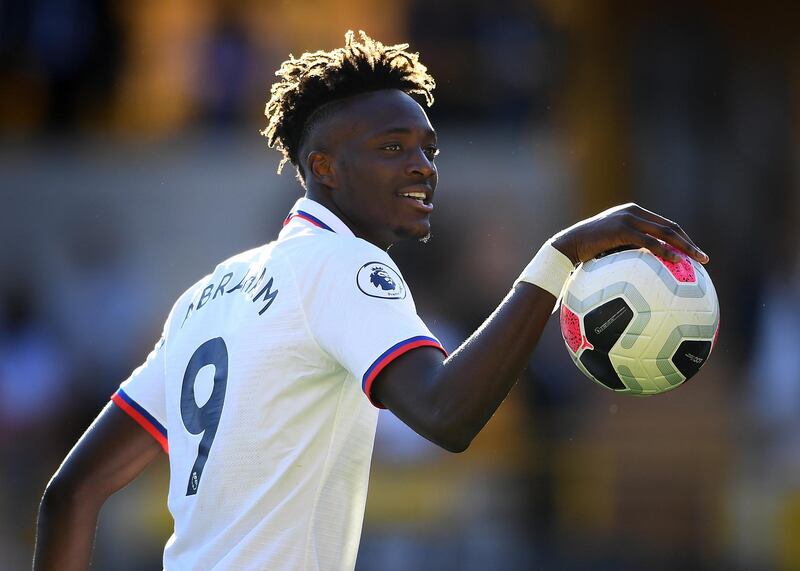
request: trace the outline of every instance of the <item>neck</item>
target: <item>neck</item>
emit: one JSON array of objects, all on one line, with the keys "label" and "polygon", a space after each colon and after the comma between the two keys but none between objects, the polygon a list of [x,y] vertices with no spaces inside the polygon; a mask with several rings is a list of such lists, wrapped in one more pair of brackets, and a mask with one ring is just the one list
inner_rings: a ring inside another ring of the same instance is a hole
[{"label": "neck", "polygon": [[374,244],[384,250],[388,250],[391,244],[379,244],[369,238],[360,228],[336,203],[333,199],[331,191],[326,188],[321,188],[314,186],[309,186],[306,191],[305,197],[319,203],[324,206],[339,218],[353,233],[356,236]]}]

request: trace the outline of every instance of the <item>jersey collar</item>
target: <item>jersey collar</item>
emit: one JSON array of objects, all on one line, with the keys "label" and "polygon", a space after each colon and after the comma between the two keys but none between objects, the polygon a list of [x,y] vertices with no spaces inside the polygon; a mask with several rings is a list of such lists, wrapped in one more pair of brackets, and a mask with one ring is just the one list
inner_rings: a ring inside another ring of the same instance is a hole
[{"label": "jersey collar", "polygon": [[334,214],[320,203],[306,197],[302,197],[297,201],[284,221],[284,227],[296,220],[301,223],[308,224],[339,234],[345,235],[354,236],[353,232]]}]

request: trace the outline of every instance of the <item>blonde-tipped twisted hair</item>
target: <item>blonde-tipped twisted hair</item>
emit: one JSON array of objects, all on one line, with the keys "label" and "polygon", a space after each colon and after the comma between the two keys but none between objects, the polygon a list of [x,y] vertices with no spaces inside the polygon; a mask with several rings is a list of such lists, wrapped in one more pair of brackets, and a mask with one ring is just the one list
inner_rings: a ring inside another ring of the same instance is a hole
[{"label": "blonde-tipped twisted hair", "polygon": [[291,54],[275,74],[281,79],[272,85],[270,98],[266,105],[267,126],[261,133],[267,138],[269,146],[280,151],[283,157],[278,167],[279,174],[287,161],[297,167],[302,181],[304,174],[298,160],[299,149],[314,120],[320,116],[315,112],[327,104],[353,95],[385,89],[401,90],[422,104],[432,105],[435,82],[419,59],[419,54],[406,51],[408,44],[386,46],[359,30],[360,41],[356,39],[353,31],[349,30],[345,35],[345,46],[331,51],[305,52],[297,59]]}]

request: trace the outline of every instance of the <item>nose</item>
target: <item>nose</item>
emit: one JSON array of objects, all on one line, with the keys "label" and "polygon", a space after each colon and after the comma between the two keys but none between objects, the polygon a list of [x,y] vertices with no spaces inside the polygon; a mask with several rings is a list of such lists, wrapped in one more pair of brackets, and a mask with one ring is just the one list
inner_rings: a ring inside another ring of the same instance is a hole
[{"label": "nose", "polygon": [[415,152],[411,155],[407,164],[406,171],[408,175],[420,177],[427,179],[431,177],[437,172],[432,162],[421,148],[417,148]]}]

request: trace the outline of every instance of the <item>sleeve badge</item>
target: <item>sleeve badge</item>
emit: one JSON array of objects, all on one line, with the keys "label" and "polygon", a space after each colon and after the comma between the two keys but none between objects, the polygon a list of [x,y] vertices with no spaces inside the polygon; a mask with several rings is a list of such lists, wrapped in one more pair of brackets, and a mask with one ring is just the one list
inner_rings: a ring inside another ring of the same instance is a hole
[{"label": "sleeve badge", "polygon": [[388,299],[402,299],[406,297],[406,288],[400,275],[393,269],[385,264],[378,262],[369,262],[361,267],[358,271],[356,280],[358,288],[366,295],[372,297]]}]

